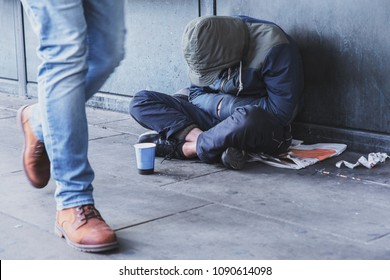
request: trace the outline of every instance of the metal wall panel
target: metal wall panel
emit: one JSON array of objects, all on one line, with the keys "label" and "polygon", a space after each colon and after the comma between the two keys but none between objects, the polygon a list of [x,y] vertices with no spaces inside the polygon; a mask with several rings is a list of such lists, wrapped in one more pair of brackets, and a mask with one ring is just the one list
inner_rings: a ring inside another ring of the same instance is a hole
[{"label": "metal wall panel", "polygon": [[0,78],[3,78],[17,80],[17,69],[16,46],[15,40],[14,7],[14,0],[0,0]]},{"label": "metal wall panel", "polygon": [[[187,68],[181,53],[180,43],[183,30],[188,21],[200,15],[234,15],[243,14],[276,22],[298,42],[302,53],[305,71],[305,94],[306,104],[303,112],[298,116],[296,124],[304,134],[312,134],[314,140],[318,142],[322,139],[338,141],[343,139],[359,150],[362,146],[389,148],[390,138],[390,80],[387,76],[390,71],[390,39],[388,25],[390,21],[390,2],[386,0],[367,1],[363,0],[324,0],[320,1],[302,0],[165,0],[126,0],[126,10],[128,31],[126,45],[127,55],[121,65],[101,89],[106,92],[116,94],[100,97],[104,102],[111,98],[120,103],[125,102],[117,94],[124,95],[127,103],[130,96],[141,89],[147,89],[171,93],[180,88],[188,85]],[[13,8],[13,0],[0,0],[0,78],[17,79]],[[35,52],[37,41],[28,23],[25,23],[25,33],[28,81],[35,82],[39,62]],[[112,107],[103,105],[98,106],[124,111],[128,107],[116,105]],[[35,87],[29,87],[30,95],[34,95]]]},{"label": "metal wall panel", "polygon": [[215,15],[216,13],[216,0],[199,0],[199,14],[200,16]]},{"label": "metal wall panel", "polygon": [[[198,16],[198,1],[194,0],[179,1],[175,0],[162,1],[156,0],[149,1],[139,0],[126,0],[126,24],[127,28],[126,49],[126,57],[101,89],[102,92],[116,93],[126,95],[132,95],[136,92],[145,89],[160,91],[168,93],[172,93],[179,89],[188,85],[187,70],[181,51],[181,35],[187,22]],[[38,43],[28,22],[25,27],[26,39],[27,67],[28,81],[36,82],[37,68],[40,63],[36,55],[35,50]]]},{"label": "metal wall panel", "polygon": [[323,1],[301,0],[248,0],[244,1],[230,0],[217,1],[217,15],[232,15],[243,14],[272,21],[278,24],[298,41],[302,53],[305,70],[305,89],[306,105],[298,120],[303,122],[328,126],[390,134],[390,81],[388,77],[390,72],[390,2],[386,0],[367,1],[363,0],[331,0]]},{"label": "metal wall panel", "polygon": [[107,82],[101,91],[121,93],[127,95],[131,95],[140,90],[147,89],[171,93],[183,87],[188,86],[187,70],[181,49],[181,38],[185,25],[192,19],[198,16],[198,1],[192,0],[168,0],[164,1],[154,0],[149,1],[139,0],[128,0],[126,7],[126,20],[128,29],[126,47],[126,57],[116,72]]}]

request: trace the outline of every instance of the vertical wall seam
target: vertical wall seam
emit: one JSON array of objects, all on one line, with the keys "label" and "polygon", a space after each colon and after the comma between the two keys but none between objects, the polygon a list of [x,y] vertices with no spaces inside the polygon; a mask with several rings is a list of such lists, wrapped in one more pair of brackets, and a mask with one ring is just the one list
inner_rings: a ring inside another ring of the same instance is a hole
[{"label": "vertical wall seam", "polygon": [[17,68],[18,90],[18,96],[28,96],[27,91],[27,78],[26,59],[26,55],[24,35],[24,26],[23,13],[22,4],[18,1],[14,1],[14,19],[15,29],[14,33],[16,46],[17,64]]}]

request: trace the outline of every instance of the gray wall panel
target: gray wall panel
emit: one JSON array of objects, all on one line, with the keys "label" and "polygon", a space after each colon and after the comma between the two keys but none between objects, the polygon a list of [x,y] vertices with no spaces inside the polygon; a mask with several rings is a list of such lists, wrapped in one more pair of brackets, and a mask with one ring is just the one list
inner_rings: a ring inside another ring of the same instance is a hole
[{"label": "gray wall panel", "polygon": [[14,0],[0,0],[0,78],[12,79],[17,80],[16,46],[15,41],[14,8]]},{"label": "gray wall panel", "polygon": [[[209,15],[215,12],[219,15],[232,15],[243,14],[276,22],[298,42],[302,53],[305,70],[305,91],[306,105],[295,124],[302,136],[315,141],[345,141],[355,149],[378,147],[388,149],[390,141],[390,81],[387,77],[390,72],[390,32],[388,28],[390,20],[390,2],[386,0],[324,0],[318,1],[304,0],[167,0],[126,0],[126,22],[128,29],[125,60],[103,87],[102,91],[124,95],[123,98],[114,94],[100,94],[91,102],[96,106],[125,112],[131,95],[140,90],[147,89],[171,93],[180,88],[188,85],[187,68],[181,53],[181,36],[186,23],[199,15]],[[18,79],[17,57],[14,32],[15,26],[13,0],[0,0],[0,90],[7,92],[16,92],[15,82],[8,79]],[[37,40],[27,21],[25,27],[26,72],[29,82],[35,82],[39,61],[36,55]],[[33,83],[28,86],[29,95],[36,96],[36,87]],[[24,85],[19,81],[19,95]],[[21,74],[24,68],[19,60]]]},{"label": "gray wall panel", "polygon": [[216,13],[216,6],[215,8],[216,1],[214,0],[200,0],[199,3],[199,14],[200,16],[213,15]]},{"label": "gray wall panel", "polygon": [[249,0],[243,1],[226,0],[217,2],[217,15],[224,15],[243,14],[276,22],[297,40],[301,48],[305,69],[305,87],[306,107],[299,117],[299,121],[336,127],[384,133],[390,133],[390,80],[388,76],[390,72],[390,33],[389,29],[390,15],[390,2],[386,0],[347,0],[343,1],[335,0],[320,1],[304,0]]},{"label": "gray wall panel", "polygon": [[126,57],[116,72],[107,82],[101,91],[114,92],[129,95],[143,89],[149,89],[168,93],[172,93],[178,89],[188,85],[187,70],[181,51],[181,36],[187,22],[198,16],[198,1],[194,0],[179,1],[175,0],[162,1],[156,0],[151,1],[137,0],[128,0],[126,8],[128,35],[127,33],[126,53]]},{"label": "gray wall panel", "polygon": [[[126,55],[125,59],[101,89],[102,92],[118,93],[126,95],[132,95],[136,92],[143,89],[150,89],[163,92],[172,93],[178,89],[188,85],[187,70],[181,51],[181,35],[187,22],[198,15],[198,1],[193,0],[179,1],[175,0],[165,1],[159,1],[127,0],[126,5],[126,24],[127,28]],[[25,24],[28,81],[37,82],[37,68],[40,62],[36,55],[36,49],[38,42],[29,24]]]}]

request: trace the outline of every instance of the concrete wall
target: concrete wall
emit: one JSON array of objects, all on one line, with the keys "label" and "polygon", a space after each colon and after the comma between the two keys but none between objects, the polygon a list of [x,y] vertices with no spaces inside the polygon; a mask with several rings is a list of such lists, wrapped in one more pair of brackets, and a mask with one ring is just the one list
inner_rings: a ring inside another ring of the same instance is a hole
[{"label": "concrete wall", "polygon": [[[198,16],[198,1],[188,0],[169,0],[165,1],[155,0],[148,1],[142,0],[130,0],[126,2],[126,23],[127,27],[126,56],[121,65],[105,84],[101,90],[103,92],[120,94],[130,96],[143,89],[152,89],[169,92],[187,85],[186,72],[184,61],[181,54],[180,42],[182,30],[188,21]],[[37,73],[36,68],[40,64],[35,54],[37,40],[30,27],[27,23],[25,26],[26,32],[27,66],[28,82],[35,82]]]},{"label": "concrete wall", "polygon": [[15,29],[14,2],[13,0],[0,0],[0,79],[6,79],[0,82],[0,92],[9,92],[17,94],[17,85],[13,82],[18,79],[17,70],[17,57],[16,52]]},{"label": "concrete wall", "polygon": [[305,0],[249,0],[243,1],[231,0],[217,1],[217,15],[223,15],[244,14],[276,22],[298,42],[303,58],[305,73],[305,93],[306,105],[303,112],[298,116],[295,128],[296,136],[314,141],[342,141],[361,150],[361,142],[369,151],[384,147],[389,151],[390,117],[390,81],[388,77],[390,72],[390,0],[375,0],[371,1],[363,0],[323,0],[319,1]]},{"label": "concrete wall", "polygon": [[17,73],[16,52],[14,30],[15,29],[14,22],[13,4],[12,0],[5,1],[3,0],[0,3],[0,32],[1,36],[0,53],[0,77],[4,77],[16,80],[17,78]]},{"label": "concrete wall", "polygon": [[[188,84],[185,64],[181,55],[180,44],[181,34],[187,22],[196,16],[212,14],[223,15],[234,15],[243,14],[276,22],[297,41],[301,49],[305,70],[305,91],[306,105],[294,125],[294,137],[316,142],[322,141],[347,143],[350,148],[369,151],[380,150],[390,150],[390,81],[387,77],[390,72],[390,32],[388,28],[390,20],[390,2],[386,0],[321,0],[317,1],[307,0],[167,0],[126,0],[126,8],[128,32],[126,45],[127,53],[125,60],[103,87],[102,92],[90,101],[91,105],[119,111],[127,111],[128,102],[133,94],[142,89],[151,89],[168,93],[172,93]],[[26,59],[24,68],[16,52],[21,32],[14,32],[19,22],[13,0],[0,0],[0,90],[16,92],[8,87],[15,80],[21,80],[23,73],[27,74],[28,85],[26,91],[27,95],[36,96],[36,69],[39,63],[35,53],[37,42],[28,23],[24,23],[24,34]],[[19,94],[24,90],[19,81]]]}]

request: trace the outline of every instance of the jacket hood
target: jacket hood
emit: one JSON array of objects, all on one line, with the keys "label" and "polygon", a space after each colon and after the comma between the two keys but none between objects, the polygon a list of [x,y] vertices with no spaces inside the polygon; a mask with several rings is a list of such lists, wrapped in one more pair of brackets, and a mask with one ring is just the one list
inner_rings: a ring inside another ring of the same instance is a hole
[{"label": "jacket hood", "polygon": [[221,71],[239,63],[242,59],[243,54],[249,40],[248,33],[248,29],[245,23],[239,17],[215,16],[207,16],[194,19],[188,23],[183,34],[182,41],[182,48],[185,59],[189,67],[189,77],[192,83],[198,86],[206,86],[212,84],[218,77]]}]

